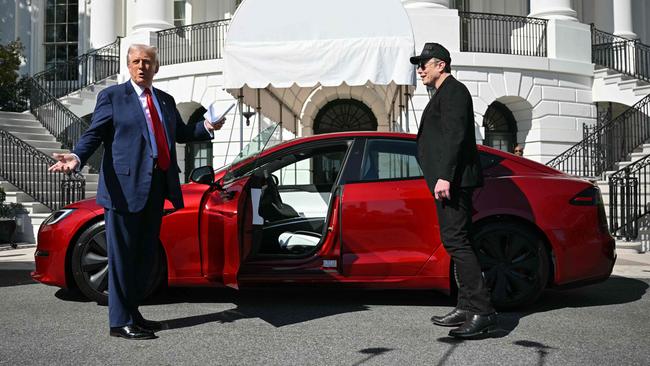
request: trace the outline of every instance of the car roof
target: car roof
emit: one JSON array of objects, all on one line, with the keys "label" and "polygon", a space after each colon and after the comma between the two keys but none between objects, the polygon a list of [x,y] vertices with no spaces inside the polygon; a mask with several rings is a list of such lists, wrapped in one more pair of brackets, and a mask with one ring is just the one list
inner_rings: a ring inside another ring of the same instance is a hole
[{"label": "car roof", "polygon": [[[311,142],[364,137],[386,138],[403,139],[415,141],[417,137],[416,133],[394,132],[362,131],[348,131],[344,132],[327,133],[304,137],[300,137],[285,141],[271,147],[263,151],[258,157],[265,156],[286,148]],[[555,175],[567,175],[562,172],[535,161],[493,148],[485,145],[477,144],[477,149],[500,157],[504,159],[514,160],[521,164],[545,173]]]}]

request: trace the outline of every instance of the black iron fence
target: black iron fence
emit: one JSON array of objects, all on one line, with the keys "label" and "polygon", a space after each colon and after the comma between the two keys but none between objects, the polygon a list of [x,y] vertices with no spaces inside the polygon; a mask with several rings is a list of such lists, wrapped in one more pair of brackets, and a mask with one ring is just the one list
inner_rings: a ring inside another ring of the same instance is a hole
[{"label": "black iron fence", "polygon": [[633,77],[641,80],[650,81],[650,47],[641,43],[637,40],[632,40],[621,37],[596,29],[592,23],[592,62],[605,67]]},{"label": "black iron fence", "polygon": [[46,155],[3,129],[0,129],[0,174],[3,178],[46,206],[54,210],[71,203],[85,198],[85,180],[82,175],[76,173],[69,175],[48,172],[48,167],[56,162],[53,158]]},{"label": "black iron fence", "polygon": [[461,52],[478,52],[547,57],[547,20],[536,18],[517,16],[483,13],[459,12],[460,20]]},{"label": "black iron fence", "polygon": [[200,23],[163,30],[157,32],[158,40],[157,46],[159,51],[160,65],[166,65],[222,58],[225,39],[230,21],[230,19],[220,20]]},{"label": "black iron fence", "polygon": [[117,38],[115,42],[77,57],[56,65],[46,70],[35,75],[33,78],[54,97],[58,98],[119,73],[120,69],[120,38]]},{"label": "black iron fence", "polygon": [[[41,85],[35,79],[29,79],[28,84],[30,96],[30,111],[56,139],[56,140],[62,144],[62,148],[72,150],[74,146],[79,140],[81,136],[89,126],[85,121],[78,117],[63,105]],[[103,152],[103,148],[99,148],[93,155],[87,163],[90,172],[95,173],[99,171]]]},{"label": "black iron fence", "polygon": [[639,220],[650,213],[650,207],[648,203],[650,199],[650,154],[640,159],[614,173],[609,179],[610,199],[609,212],[610,232],[615,236],[629,240],[633,240],[637,238],[639,234]]},{"label": "black iron fence", "polygon": [[605,171],[613,169],[616,162],[623,160],[641,144],[650,138],[650,95],[648,95],[614,119],[599,126],[585,128],[586,137],[566,151],[547,163],[547,165],[573,175],[584,177],[598,177]]}]

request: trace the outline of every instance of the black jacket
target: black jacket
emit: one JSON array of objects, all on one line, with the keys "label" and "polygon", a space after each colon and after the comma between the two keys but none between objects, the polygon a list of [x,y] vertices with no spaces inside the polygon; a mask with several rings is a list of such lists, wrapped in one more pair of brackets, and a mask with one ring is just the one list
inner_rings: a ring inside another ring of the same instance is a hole
[{"label": "black jacket", "polygon": [[472,98],[467,88],[450,74],[444,81],[431,99],[423,112],[417,138],[418,154],[418,160],[429,188],[433,194],[435,185],[438,179],[443,179],[451,182],[452,188],[465,188],[482,186],[483,180],[475,139],[474,116]]}]

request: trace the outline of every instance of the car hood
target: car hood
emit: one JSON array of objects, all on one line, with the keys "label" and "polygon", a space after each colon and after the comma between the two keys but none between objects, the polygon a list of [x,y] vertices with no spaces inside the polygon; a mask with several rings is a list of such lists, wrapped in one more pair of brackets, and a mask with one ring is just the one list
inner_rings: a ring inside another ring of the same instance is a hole
[{"label": "car hood", "polygon": [[[86,209],[94,212],[98,214],[103,214],[104,208],[96,203],[96,199],[94,196],[89,198],[75,202],[64,207],[68,208],[81,209]],[[204,191],[209,186],[195,183],[187,183],[181,185],[181,191],[184,197],[190,192],[196,193],[198,191]],[[221,179],[226,172],[226,169],[221,168],[215,172],[215,181]],[[172,205],[166,201],[165,207]]]}]

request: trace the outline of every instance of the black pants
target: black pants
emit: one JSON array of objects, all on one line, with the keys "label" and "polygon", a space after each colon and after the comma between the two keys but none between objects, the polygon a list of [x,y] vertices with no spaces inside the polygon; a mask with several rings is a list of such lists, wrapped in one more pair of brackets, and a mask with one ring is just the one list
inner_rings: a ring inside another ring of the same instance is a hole
[{"label": "black pants", "polygon": [[452,188],[451,193],[452,200],[436,201],[441,238],[444,246],[454,262],[458,276],[459,287],[457,308],[471,311],[478,314],[486,314],[494,312],[490,299],[490,294],[484,282],[479,262],[472,248],[469,238],[471,226],[472,204],[473,189]]}]

